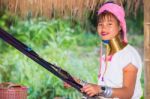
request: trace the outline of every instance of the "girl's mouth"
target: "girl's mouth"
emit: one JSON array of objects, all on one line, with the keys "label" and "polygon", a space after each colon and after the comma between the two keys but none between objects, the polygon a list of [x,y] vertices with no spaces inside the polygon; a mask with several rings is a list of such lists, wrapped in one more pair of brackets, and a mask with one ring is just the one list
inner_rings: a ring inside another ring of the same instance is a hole
[{"label": "girl's mouth", "polygon": [[102,32],[101,35],[104,36],[108,35],[108,33]]}]

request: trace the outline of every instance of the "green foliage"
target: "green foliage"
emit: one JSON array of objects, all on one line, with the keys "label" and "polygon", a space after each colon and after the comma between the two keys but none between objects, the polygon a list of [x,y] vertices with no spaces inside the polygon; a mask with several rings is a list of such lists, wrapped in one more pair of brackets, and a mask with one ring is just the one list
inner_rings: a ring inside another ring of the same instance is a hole
[{"label": "green foliage", "polygon": [[[29,46],[39,54],[43,58],[51,63],[56,64],[67,71],[72,75],[87,81],[91,82],[96,83],[98,66],[98,51],[96,47],[99,43],[99,39],[98,36],[91,33],[87,33],[81,28],[80,24],[76,23],[77,24],[73,24],[68,20],[59,20],[61,19],[53,20],[45,20],[41,18],[37,19],[21,20],[17,18],[13,18],[9,19],[10,18],[9,14],[3,14],[0,19],[0,27],[11,33],[15,37]],[[24,85],[28,87],[28,99],[52,99],[57,96],[63,97],[66,99],[80,99],[82,94],[73,89],[65,89],[63,86],[63,82],[52,74],[22,54],[14,48],[0,40],[0,46],[4,46],[0,48],[0,82],[6,82],[10,81]],[[11,25],[8,25],[8,21],[10,19]]]}]

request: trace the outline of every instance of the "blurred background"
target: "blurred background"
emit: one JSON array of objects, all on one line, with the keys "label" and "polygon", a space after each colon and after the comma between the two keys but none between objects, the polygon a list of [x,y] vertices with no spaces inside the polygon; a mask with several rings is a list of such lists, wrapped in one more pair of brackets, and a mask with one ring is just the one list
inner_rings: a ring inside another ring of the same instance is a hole
[{"label": "blurred background", "polygon": [[[110,0],[0,0],[0,27],[5,30],[24,43],[29,46],[38,53],[41,57],[50,62],[59,66],[70,73],[71,75],[84,80],[91,83],[97,83],[97,78],[99,66],[99,49],[101,40],[97,34],[96,27],[96,18],[97,10],[102,3]],[[11,82],[18,83],[24,85],[28,87],[28,99],[81,99],[82,95],[73,88],[69,89],[65,89],[63,86],[63,82],[55,76],[31,60],[11,46],[0,40],[0,82]],[[115,0],[124,6],[126,13],[126,18],[129,43],[137,49],[141,56],[142,60],[143,60],[143,24],[143,4],[142,0]],[[144,77],[142,75],[141,83],[144,88]]]}]

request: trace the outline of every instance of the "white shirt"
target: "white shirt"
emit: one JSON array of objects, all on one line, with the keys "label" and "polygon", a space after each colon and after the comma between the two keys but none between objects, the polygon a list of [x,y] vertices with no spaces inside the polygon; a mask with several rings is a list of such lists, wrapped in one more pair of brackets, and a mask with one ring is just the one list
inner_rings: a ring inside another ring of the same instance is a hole
[{"label": "white shirt", "polygon": [[[132,64],[138,69],[137,77],[135,87],[134,93],[132,97],[132,99],[140,99],[140,98],[142,95],[142,89],[140,81],[142,68],[142,62],[140,57],[138,53],[132,46],[128,44],[125,48],[114,54],[110,62],[108,62],[108,66],[106,72],[104,76],[104,81],[102,81],[102,77],[99,77],[98,82],[99,85],[104,86],[108,86],[114,88],[121,88],[123,85],[123,68],[127,66],[127,65],[131,63]],[[105,64],[106,66],[104,59],[101,64],[102,64],[101,69],[101,74],[103,74],[105,69]],[[105,57],[104,55],[103,57]],[[117,97],[116,99],[118,99]]]}]

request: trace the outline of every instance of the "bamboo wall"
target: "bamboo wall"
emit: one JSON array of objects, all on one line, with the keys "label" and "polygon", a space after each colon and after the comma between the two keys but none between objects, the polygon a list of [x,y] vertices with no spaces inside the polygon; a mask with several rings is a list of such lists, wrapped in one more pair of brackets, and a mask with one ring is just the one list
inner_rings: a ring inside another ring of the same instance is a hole
[{"label": "bamboo wall", "polygon": [[145,69],[144,67],[145,79],[145,84],[144,93],[145,99],[150,99],[150,7],[149,0],[144,0],[144,61],[145,65],[144,63]]}]

